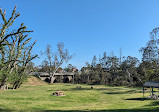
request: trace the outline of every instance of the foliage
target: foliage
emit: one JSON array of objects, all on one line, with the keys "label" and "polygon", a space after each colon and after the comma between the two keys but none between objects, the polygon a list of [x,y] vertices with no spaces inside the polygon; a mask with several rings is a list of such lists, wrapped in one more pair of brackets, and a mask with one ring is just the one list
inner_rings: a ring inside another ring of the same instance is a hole
[{"label": "foliage", "polygon": [[66,68],[63,69],[67,72],[73,72],[73,69],[76,68],[76,67],[71,64],[68,64]]}]

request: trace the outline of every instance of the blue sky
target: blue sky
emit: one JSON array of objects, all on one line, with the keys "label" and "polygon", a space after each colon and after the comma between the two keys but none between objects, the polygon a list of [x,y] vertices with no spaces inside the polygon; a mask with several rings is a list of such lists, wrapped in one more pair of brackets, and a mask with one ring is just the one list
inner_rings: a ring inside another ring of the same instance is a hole
[{"label": "blue sky", "polygon": [[[75,54],[74,58],[69,62],[79,68],[85,65],[85,61],[91,62],[93,55],[96,55],[97,57],[104,52],[107,52],[108,56],[114,50],[115,55],[119,55],[119,50],[121,47],[123,56],[134,56],[141,59],[141,55],[138,50],[142,47],[146,45],[146,43],[149,39],[149,32],[154,28],[159,26],[159,0],[0,0],[0,7],[7,10],[6,14],[9,15],[16,4],[17,6],[17,11],[21,14],[20,18],[16,21],[15,21],[17,25],[23,22],[29,27],[27,28],[35,31],[30,35],[33,39],[38,41],[34,48],[34,52],[40,55],[40,51],[44,51],[47,45],[48,44],[52,45],[54,50],[58,42],[64,42],[65,46],[70,52],[70,54]],[[42,63],[43,58],[33,60],[37,66]],[[62,66],[65,67],[66,63]]]}]

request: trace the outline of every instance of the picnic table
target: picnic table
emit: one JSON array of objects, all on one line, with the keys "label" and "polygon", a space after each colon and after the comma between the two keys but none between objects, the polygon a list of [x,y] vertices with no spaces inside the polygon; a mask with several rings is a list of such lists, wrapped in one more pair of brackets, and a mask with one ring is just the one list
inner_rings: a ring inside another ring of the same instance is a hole
[{"label": "picnic table", "polygon": [[60,96],[64,96],[64,92],[62,91],[57,91],[53,93],[53,95]]}]

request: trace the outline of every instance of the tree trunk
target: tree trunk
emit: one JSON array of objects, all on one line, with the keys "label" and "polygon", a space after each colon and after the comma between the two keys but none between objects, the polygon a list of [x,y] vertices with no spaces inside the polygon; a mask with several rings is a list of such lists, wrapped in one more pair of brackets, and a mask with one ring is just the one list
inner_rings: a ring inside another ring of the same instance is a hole
[{"label": "tree trunk", "polygon": [[20,83],[20,81],[18,81],[14,83],[13,88],[13,89],[17,89],[21,87],[19,86],[23,83]]},{"label": "tree trunk", "polygon": [[12,89],[18,89],[18,84],[17,84],[13,86],[15,87]]},{"label": "tree trunk", "polygon": [[2,90],[6,89],[4,87],[6,82],[8,78],[7,77],[3,77],[5,78],[2,80],[1,86],[0,84],[0,89]]},{"label": "tree trunk", "polygon": [[53,83],[54,81],[54,76],[60,66],[60,64],[55,70],[52,75],[51,73],[50,76],[50,83]]},{"label": "tree trunk", "polygon": [[54,81],[54,76],[51,76],[50,79],[50,83],[53,83]]},{"label": "tree trunk", "polygon": [[16,81],[13,85],[13,89],[15,89],[16,83]]},{"label": "tree trunk", "polygon": [[18,81],[15,82],[13,86],[13,89],[18,89],[22,83],[21,84],[22,76],[23,75],[21,75]]}]

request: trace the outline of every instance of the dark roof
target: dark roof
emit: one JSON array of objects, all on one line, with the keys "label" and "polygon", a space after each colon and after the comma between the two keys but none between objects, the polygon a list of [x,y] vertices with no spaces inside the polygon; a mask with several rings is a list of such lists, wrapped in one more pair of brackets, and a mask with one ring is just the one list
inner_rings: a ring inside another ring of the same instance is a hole
[{"label": "dark roof", "polygon": [[142,85],[145,87],[155,87],[159,88],[159,82],[158,82],[148,81],[150,82],[146,82]]}]

